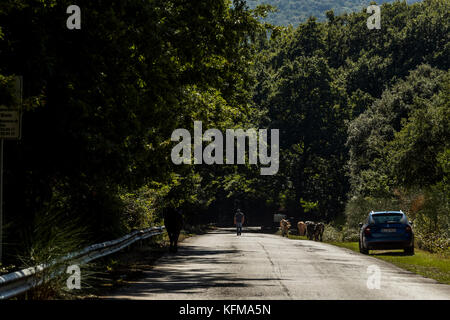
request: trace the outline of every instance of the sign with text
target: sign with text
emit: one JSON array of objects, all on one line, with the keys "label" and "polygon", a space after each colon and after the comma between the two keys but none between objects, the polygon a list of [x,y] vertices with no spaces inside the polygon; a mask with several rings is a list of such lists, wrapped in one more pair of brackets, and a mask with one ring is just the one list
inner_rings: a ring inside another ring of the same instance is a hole
[{"label": "sign with text", "polygon": [[0,107],[0,139],[20,139],[21,125],[21,116],[19,110],[9,109],[4,107]]},{"label": "sign with text", "polygon": [[0,106],[0,139],[20,139],[21,133],[21,116],[20,107],[22,103],[22,77],[18,75],[15,79],[15,84],[14,86],[16,98],[20,106],[14,107]]}]

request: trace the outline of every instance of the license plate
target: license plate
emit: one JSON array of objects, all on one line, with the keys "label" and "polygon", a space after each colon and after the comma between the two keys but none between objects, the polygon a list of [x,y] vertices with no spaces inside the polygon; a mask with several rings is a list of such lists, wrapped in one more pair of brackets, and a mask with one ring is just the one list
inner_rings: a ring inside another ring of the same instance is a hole
[{"label": "license plate", "polygon": [[381,232],[386,233],[395,233],[396,231],[396,229],[381,229]]}]

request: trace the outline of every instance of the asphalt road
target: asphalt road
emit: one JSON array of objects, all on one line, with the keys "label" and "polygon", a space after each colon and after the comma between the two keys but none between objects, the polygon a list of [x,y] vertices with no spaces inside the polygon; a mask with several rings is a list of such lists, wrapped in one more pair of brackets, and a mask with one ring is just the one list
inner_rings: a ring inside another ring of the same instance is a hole
[{"label": "asphalt road", "polygon": [[[231,229],[220,229],[207,234],[187,239],[181,245],[177,254],[168,254],[160,258],[153,269],[144,273],[144,277],[119,290],[115,295],[104,298],[121,299],[192,299],[196,300],[227,299],[237,300],[248,299],[348,299],[352,300],[383,299],[450,299],[450,287],[401,269],[389,263],[342,248],[319,242],[287,239],[280,236],[253,232],[245,232],[238,238]],[[375,279],[376,273],[368,272],[368,267],[370,271],[379,268],[380,273],[379,290]]]}]

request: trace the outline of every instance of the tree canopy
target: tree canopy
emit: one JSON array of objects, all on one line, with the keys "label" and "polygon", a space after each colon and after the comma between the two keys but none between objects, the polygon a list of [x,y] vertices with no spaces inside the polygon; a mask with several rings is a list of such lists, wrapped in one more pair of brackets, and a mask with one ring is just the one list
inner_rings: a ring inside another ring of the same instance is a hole
[{"label": "tree canopy", "polygon": [[[449,1],[429,0],[412,4],[398,2],[382,4],[382,29],[367,30],[365,11],[342,14],[327,11],[327,2],[307,8],[324,13],[327,20],[309,18],[295,27],[283,27],[260,22],[271,10],[267,5],[250,9],[245,1],[222,1],[146,0],[110,1],[108,6],[99,1],[77,1],[82,10],[82,29],[74,31],[66,28],[66,9],[71,3],[65,0],[5,0],[0,3],[0,105],[14,105],[11,82],[15,74],[24,78],[23,129],[22,140],[5,142],[5,210],[7,258],[16,263],[18,254],[29,254],[43,231],[36,226],[45,226],[55,234],[68,228],[61,221],[70,221],[83,227],[83,239],[89,242],[106,239],[161,221],[161,213],[165,206],[182,206],[189,223],[230,223],[232,211],[239,207],[245,212],[250,224],[271,224],[273,212],[282,212],[299,219],[332,222],[346,220],[352,226],[360,217],[364,203],[372,205],[375,199],[396,199],[395,206],[410,200],[412,215],[431,229],[438,224],[448,233],[449,133]],[[194,121],[202,121],[204,129],[215,128],[220,130],[258,128],[280,130],[280,170],[275,176],[262,176],[257,165],[174,165],[171,160],[171,133],[179,127],[192,131]],[[296,5],[307,1],[285,1],[278,4]],[[300,7],[289,12],[303,12]]]}]

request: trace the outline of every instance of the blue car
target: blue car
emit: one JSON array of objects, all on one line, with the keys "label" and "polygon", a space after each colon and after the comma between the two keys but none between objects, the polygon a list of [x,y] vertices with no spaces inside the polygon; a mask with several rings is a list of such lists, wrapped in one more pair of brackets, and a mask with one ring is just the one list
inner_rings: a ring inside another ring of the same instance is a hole
[{"label": "blue car", "polygon": [[411,223],[402,211],[384,211],[376,212],[372,211],[369,214],[364,224],[360,222],[359,245],[359,249],[361,253],[368,254],[370,250],[399,249],[403,249],[406,254],[414,255],[414,236]]}]

